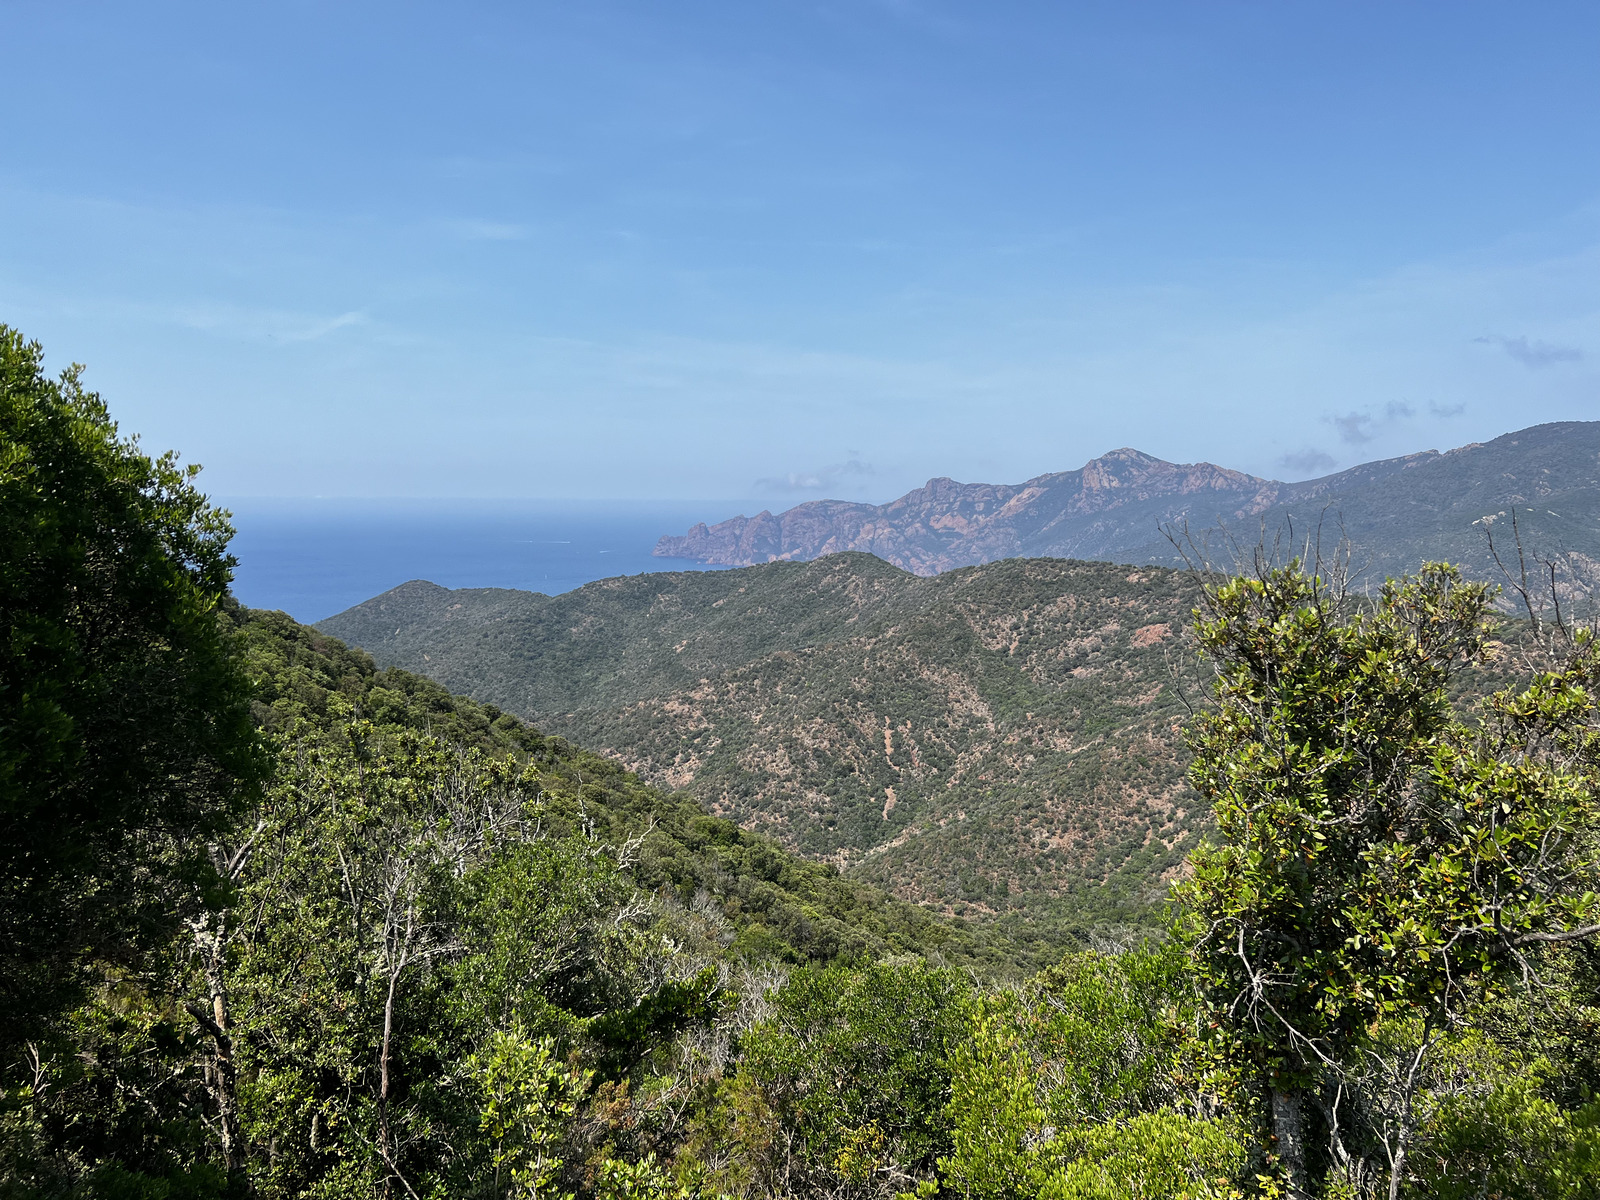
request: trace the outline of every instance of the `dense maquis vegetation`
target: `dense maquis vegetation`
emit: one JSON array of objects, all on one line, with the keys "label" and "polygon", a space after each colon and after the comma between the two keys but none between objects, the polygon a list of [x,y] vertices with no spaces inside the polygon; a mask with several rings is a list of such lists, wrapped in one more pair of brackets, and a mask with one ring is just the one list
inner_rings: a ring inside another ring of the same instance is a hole
[{"label": "dense maquis vegetation", "polygon": [[838,554],[810,563],[774,563],[727,572],[658,574],[600,581],[561,596],[409,583],[322,623],[320,628],[368,650],[381,662],[413,669],[581,743],[617,754],[648,781],[685,790],[715,811],[909,900],[999,924],[1009,936],[1072,936],[1097,922],[1146,920],[1209,817],[1185,782],[1184,701],[1173,671],[1192,652],[1184,633],[1200,594],[1193,574],[1060,560],[1009,560],[921,579],[865,554]]},{"label": "dense maquis vegetation", "polygon": [[0,918],[1,1054],[13,1058],[41,1015],[73,994],[85,956],[133,954],[164,936],[166,883],[193,867],[187,836],[225,828],[234,804],[251,794],[263,765],[248,719],[248,689],[212,609],[228,580],[227,525],[196,493],[172,456],[152,460],[117,442],[103,404],[81,388],[77,369],[54,381],[42,377],[40,348],[0,325],[0,614]]},{"label": "dense maquis vegetation", "polygon": [[[996,926],[1007,936],[1066,945],[1104,922],[1158,926],[1167,885],[1211,822],[1210,809],[1187,783],[1186,717],[1209,691],[1189,628],[1202,591],[1196,572],[1060,560],[1006,560],[921,579],[869,555],[849,553],[805,563],[772,563],[725,572],[668,573],[602,580],[558,597],[505,589],[448,589],[414,580],[325,621],[318,627],[370,651],[380,663],[405,667],[624,761],[650,783],[684,790],[715,812],[905,899]],[[1511,645],[1453,674],[1452,696],[1477,698],[1509,683],[1522,668],[1525,622],[1507,624]]]},{"label": "dense maquis vegetation", "polygon": [[[1291,563],[1212,582],[1200,592],[1196,639],[1217,668],[1215,701],[1190,724],[1194,787],[1215,808],[1216,836],[1192,856],[1160,936],[1101,930],[1091,943],[1018,970],[1041,952],[911,907],[648,786],[613,763],[275,614],[244,611],[226,597],[226,526],[185,481],[119,438],[94,397],[39,376],[37,350],[12,337],[4,387],[3,503],[11,596],[75,547],[96,603],[48,609],[59,644],[82,648],[74,673],[28,655],[35,614],[6,607],[7,762],[41,741],[15,713],[46,712],[65,771],[20,769],[8,778],[6,927],[30,933],[0,946],[8,979],[45,978],[7,1013],[0,1107],[0,1195],[24,1197],[732,1197],[927,1198],[1588,1197],[1600,1193],[1600,901],[1594,893],[1600,654],[1594,641],[1559,623],[1522,638],[1513,683],[1482,702],[1464,698],[1460,671],[1495,653],[1487,594],[1441,566],[1359,598]],[[143,642],[150,669],[118,674],[118,738],[148,737],[159,776],[137,793],[91,786],[102,732],[84,698],[109,703],[100,679]],[[103,489],[137,519],[87,521],[57,542],[60,514]],[[177,607],[135,603],[105,566],[139,556],[147,586]],[[78,825],[92,850],[66,868],[30,847],[74,844]],[[217,724],[199,724],[171,695],[216,707]],[[125,642],[94,636],[108,612]]]}]

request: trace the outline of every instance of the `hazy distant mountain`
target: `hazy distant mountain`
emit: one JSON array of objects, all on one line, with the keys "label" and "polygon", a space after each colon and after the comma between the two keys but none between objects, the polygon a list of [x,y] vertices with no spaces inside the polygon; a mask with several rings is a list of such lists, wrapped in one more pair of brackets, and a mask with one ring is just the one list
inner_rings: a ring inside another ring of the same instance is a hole
[{"label": "hazy distant mountain", "polygon": [[1480,518],[1506,515],[1513,507],[1530,542],[1600,560],[1600,422],[1566,422],[1541,425],[1443,453],[1429,451],[1361,465],[1321,479],[1292,483],[1264,479],[1206,463],[1172,464],[1131,449],[1116,450],[1073,471],[1043,475],[1018,485],[964,484],[940,478],[884,506],[827,500],[804,503],[777,515],[742,516],[660,540],[654,554],[712,564],[745,565],[778,560],[807,560],[842,551],[866,551],[919,575],[1016,556],[1046,556],[1133,563],[1182,564],[1162,529],[1186,524],[1192,532],[1223,527],[1246,544],[1292,526],[1298,537],[1322,529],[1326,540],[1347,532],[1361,560],[1379,574],[1410,570],[1423,560],[1447,558],[1483,575],[1491,569]]}]

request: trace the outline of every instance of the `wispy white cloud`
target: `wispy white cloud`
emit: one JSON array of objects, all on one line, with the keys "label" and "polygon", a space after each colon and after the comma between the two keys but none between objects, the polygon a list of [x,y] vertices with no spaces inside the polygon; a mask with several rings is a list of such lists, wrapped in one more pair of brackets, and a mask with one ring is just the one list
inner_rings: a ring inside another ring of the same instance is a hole
[{"label": "wispy white cloud", "polygon": [[1527,367],[1537,369],[1564,362],[1577,362],[1584,357],[1582,351],[1576,347],[1549,343],[1531,339],[1526,336],[1485,335],[1473,339],[1475,343],[1499,345],[1512,359]]},{"label": "wispy white cloud", "polygon": [[525,225],[479,219],[459,219],[445,222],[444,227],[452,236],[469,241],[524,241],[529,235],[529,230]]},{"label": "wispy white cloud", "polygon": [[204,305],[140,306],[145,316],[156,320],[226,337],[282,343],[306,343],[324,340],[343,330],[372,324],[370,317],[364,311],[350,311],[329,317],[270,309],[231,305],[208,304]]},{"label": "wispy white cloud", "polygon": [[1326,452],[1315,448],[1307,448],[1282,455],[1277,461],[1278,466],[1296,474],[1311,476],[1319,472],[1329,471],[1337,465],[1337,460]]},{"label": "wispy white cloud", "polygon": [[380,327],[365,310],[352,310],[330,316],[266,307],[209,302],[161,302],[114,297],[28,293],[17,291],[32,309],[105,326],[158,326],[193,331],[223,339],[285,345],[323,342],[346,330],[358,328],[376,332]]},{"label": "wispy white cloud", "polygon": [[780,476],[760,478],[754,482],[754,490],[789,493],[825,492],[872,477],[876,474],[873,466],[853,455],[844,462],[832,464],[814,470],[791,472]]}]

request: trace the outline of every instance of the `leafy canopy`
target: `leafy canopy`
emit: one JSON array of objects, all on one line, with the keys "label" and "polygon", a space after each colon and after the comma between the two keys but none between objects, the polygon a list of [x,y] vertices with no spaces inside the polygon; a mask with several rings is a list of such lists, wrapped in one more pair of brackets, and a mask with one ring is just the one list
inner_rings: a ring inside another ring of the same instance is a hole
[{"label": "leafy canopy", "polygon": [[1217,705],[1192,727],[1193,784],[1215,807],[1218,840],[1193,856],[1194,873],[1178,893],[1188,906],[1197,962],[1225,1051],[1271,1100],[1273,1132],[1291,1184],[1300,1189],[1331,1170],[1357,1184],[1380,1168],[1397,1188],[1421,1118],[1418,1105],[1430,1056],[1467,1021],[1470,1007],[1512,979],[1531,974],[1534,948],[1595,934],[1600,904],[1591,888],[1595,792],[1596,659],[1593,641],[1578,640],[1566,660],[1485,701],[1475,721],[1456,714],[1449,689],[1461,667],[1485,654],[1492,629],[1488,590],[1435,563],[1413,578],[1387,582],[1373,602],[1363,603],[1292,564],[1224,582],[1210,592],[1196,635],[1217,666]]},{"label": "leafy canopy", "polygon": [[84,390],[76,366],[52,381],[43,374],[41,347],[0,324],[0,623],[0,1001],[12,1017],[5,1027],[18,1036],[71,992],[75,966],[87,956],[147,937],[163,911],[164,880],[185,866],[177,841],[217,829],[260,776],[262,761],[249,718],[247,681],[218,615],[231,576],[228,521],[192,486],[197,467],[180,468],[172,453],[153,459],[119,434],[99,397]]}]

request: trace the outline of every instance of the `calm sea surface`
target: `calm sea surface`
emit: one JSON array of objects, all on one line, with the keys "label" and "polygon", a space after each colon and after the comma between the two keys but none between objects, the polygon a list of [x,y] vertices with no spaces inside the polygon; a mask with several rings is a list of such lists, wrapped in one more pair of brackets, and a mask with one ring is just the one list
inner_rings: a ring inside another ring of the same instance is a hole
[{"label": "calm sea surface", "polygon": [[662,534],[682,534],[697,520],[718,521],[748,508],[748,502],[310,501],[224,499],[217,502],[234,513],[235,595],[248,606],[283,610],[306,624],[321,620],[411,579],[425,579],[447,587],[506,587],[557,594],[601,578],[645,572],[707,569],[681,560],[653,558],[650,551]]}]

